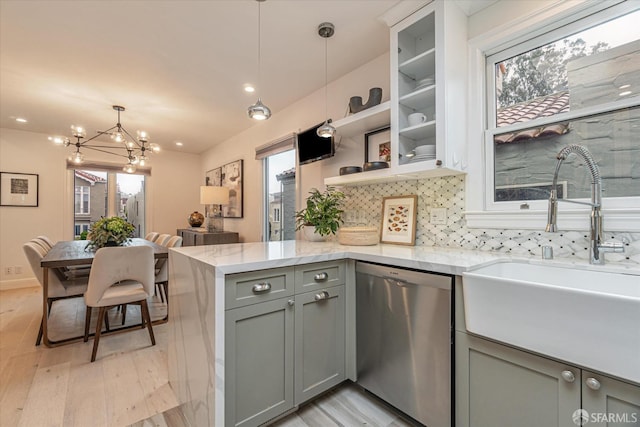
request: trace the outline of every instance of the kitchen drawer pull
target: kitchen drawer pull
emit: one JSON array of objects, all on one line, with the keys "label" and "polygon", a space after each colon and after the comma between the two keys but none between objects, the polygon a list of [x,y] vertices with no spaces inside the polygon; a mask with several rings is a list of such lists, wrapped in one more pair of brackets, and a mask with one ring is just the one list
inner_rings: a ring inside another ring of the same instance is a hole
[{"label": "kitchen drawer pull", "polygon": [[575,376],[572,371],[566,370],[564,371],[562,371],[561,375],[564,380],[571,383],[575,381]]},{"label": "kitchen drawer pull", "polygon": [[321,292],[316,294],[314,298],[316,302],[317,301],[321,301],[330,298],[330,296],[328,292],[327,291],[323,291]]},{"label": "kitchen drawer pull", "polygon": [[263,283],[254,284],[251,290],[255,293],[261,293],[266,292],[271,290],[271,284],[267,282],[263,282]]},{"label": "kitchen drawer pull", "polygon": [[319,273],[314,276],[314,280],[317,282],[325,281],[329,278],[328,273],[324,272],[320,273]]}]

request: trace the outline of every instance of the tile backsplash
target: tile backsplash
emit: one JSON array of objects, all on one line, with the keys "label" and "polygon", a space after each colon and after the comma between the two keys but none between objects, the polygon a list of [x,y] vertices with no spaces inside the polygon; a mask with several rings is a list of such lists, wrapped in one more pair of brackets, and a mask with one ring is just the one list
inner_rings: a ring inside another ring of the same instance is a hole
[{"label": "tile backsplash", "polygon": [[[488,251],[504,252],[515,255],[541,255],[541,246],[552,245],[555,258],[565,258],[588,259],[589,230],[548,233],[543,230],[489,229],[471,229],[467,227],[464,215],[465,204],[464,183],[465,176],[450,176],[436,178],[346,187],[343,190],[347,196],[345,204],[346,220],[345,225],[380,225],[382,201],[384,197],[411,194],[418,194],[418,204],[416,238],[416,246],[460,247]],[[605,232],[605,240],[614,239],[625,242],[625,253],[620,254],[606,253],[606,262],[615,262],[640,264],[640,233]],[[447,224],[431,224],[430,219],[431,208],[447,208]]]}]

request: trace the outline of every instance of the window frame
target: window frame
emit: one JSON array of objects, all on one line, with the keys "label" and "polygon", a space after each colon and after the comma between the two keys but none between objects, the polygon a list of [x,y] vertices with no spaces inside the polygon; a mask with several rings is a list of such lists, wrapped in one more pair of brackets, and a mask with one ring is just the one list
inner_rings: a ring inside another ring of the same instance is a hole
[{"label": "window frame", "polygon": [[[91,211],[91,203],[90,199],[91,189],[89,185],[85,186],[76,185],[74,191],[74,215],[89,215]],[[78,195],[78,189],[80,189],[81,202],[76,206],[75,199]],[[84,200],[86,196],[87,208],[86,212],[82,209],[84,206]],[[79,212],[75,209],[79,206],[81,211]]]},{"label": "window frame", "polygon": [[[615,4],[602,4],[558,5],[543,9],[532,15],[518,19],[499,33],[491,32],[469,41],[469,79],[471,84],[469,105],[473,106],[476,100],[478,107],[470,107],[470,118],[468,134],[469,146],[468,158],[482,158],[480,162],[469,164],[468,174],[482,179],[467,179],[466,193],[468,202],[465,216],[469,228],[492,228],[543,229],[546,222],[547,200],[500,202],[494,202],[494,135],[609,112],[640,105],[640,95],[621,100],[498,128],[496,124],[495,73],[495,63],[587,28],[639,9],[637,5],[622,1]],[[621,197],[617,198],[604,198],[603,211],[607,219],[605,230],[640,231],[640,197]],[[588,207],[569,204],[560,204],[559,226],[563,229],[581,230],[589,228]],[[527,210],[520,209],[523,203],[529,204]]]}]

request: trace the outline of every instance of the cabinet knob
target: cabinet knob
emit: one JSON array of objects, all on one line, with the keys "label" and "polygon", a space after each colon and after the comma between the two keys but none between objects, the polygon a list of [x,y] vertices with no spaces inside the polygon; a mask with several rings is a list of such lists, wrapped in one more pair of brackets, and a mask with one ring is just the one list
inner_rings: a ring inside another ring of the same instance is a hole
[{"label": "cabinet knob", "polygon": [[291,299],[290,298],[287,302],[288,305],[290,306],[294,306],[295,302],[295,300]]},{"label": "cabinet knob", "polygon": [[259,293],[266,292],[271,290],[271,284],[267,282],[261,282],[263,283],[258,283],[253,285],[252,290],[255,293]]},{"label": "cabinet knob", "polygon": [[574,382],[575,380],[575,376],[572,371],[566,370],[564,371],[562,371],[561,375],[564,380],[570,383]]},{"label": "cabinet knob", "polygon": [[585,379],[586,386],[593,390],[599,390],[601,386],[600,382],[596,379],[592,377]]},{"label": "cabinet knob", "polygon": [[320,301],[328,299],[330,296],[328,292],[327,291],[323,291],[321,292],[316,294],[314,298],[316,302],[317,301]]},{"label": "cabinet knob", "polygon": [[316,282],[325,281],[328,279],[328,273],[324,272],[320,273],[319,273],[314,276],[314,279]]}]

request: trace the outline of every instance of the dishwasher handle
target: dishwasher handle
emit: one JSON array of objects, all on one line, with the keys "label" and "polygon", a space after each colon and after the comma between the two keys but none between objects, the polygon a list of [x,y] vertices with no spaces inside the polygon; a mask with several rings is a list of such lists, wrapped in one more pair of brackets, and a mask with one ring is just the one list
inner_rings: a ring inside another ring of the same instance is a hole
[{"label": "dishwasher handle", "polygon": [[356,265],[356,273],[366,275],[391,281],[398,284],[398,286],[405,287],[410,285],[423,286],[451,291],[453,287],[453,276],[449,275],[430,273],[432,272],[412,270],[378,264],[373,264],[361,261],[358,261]]}]

